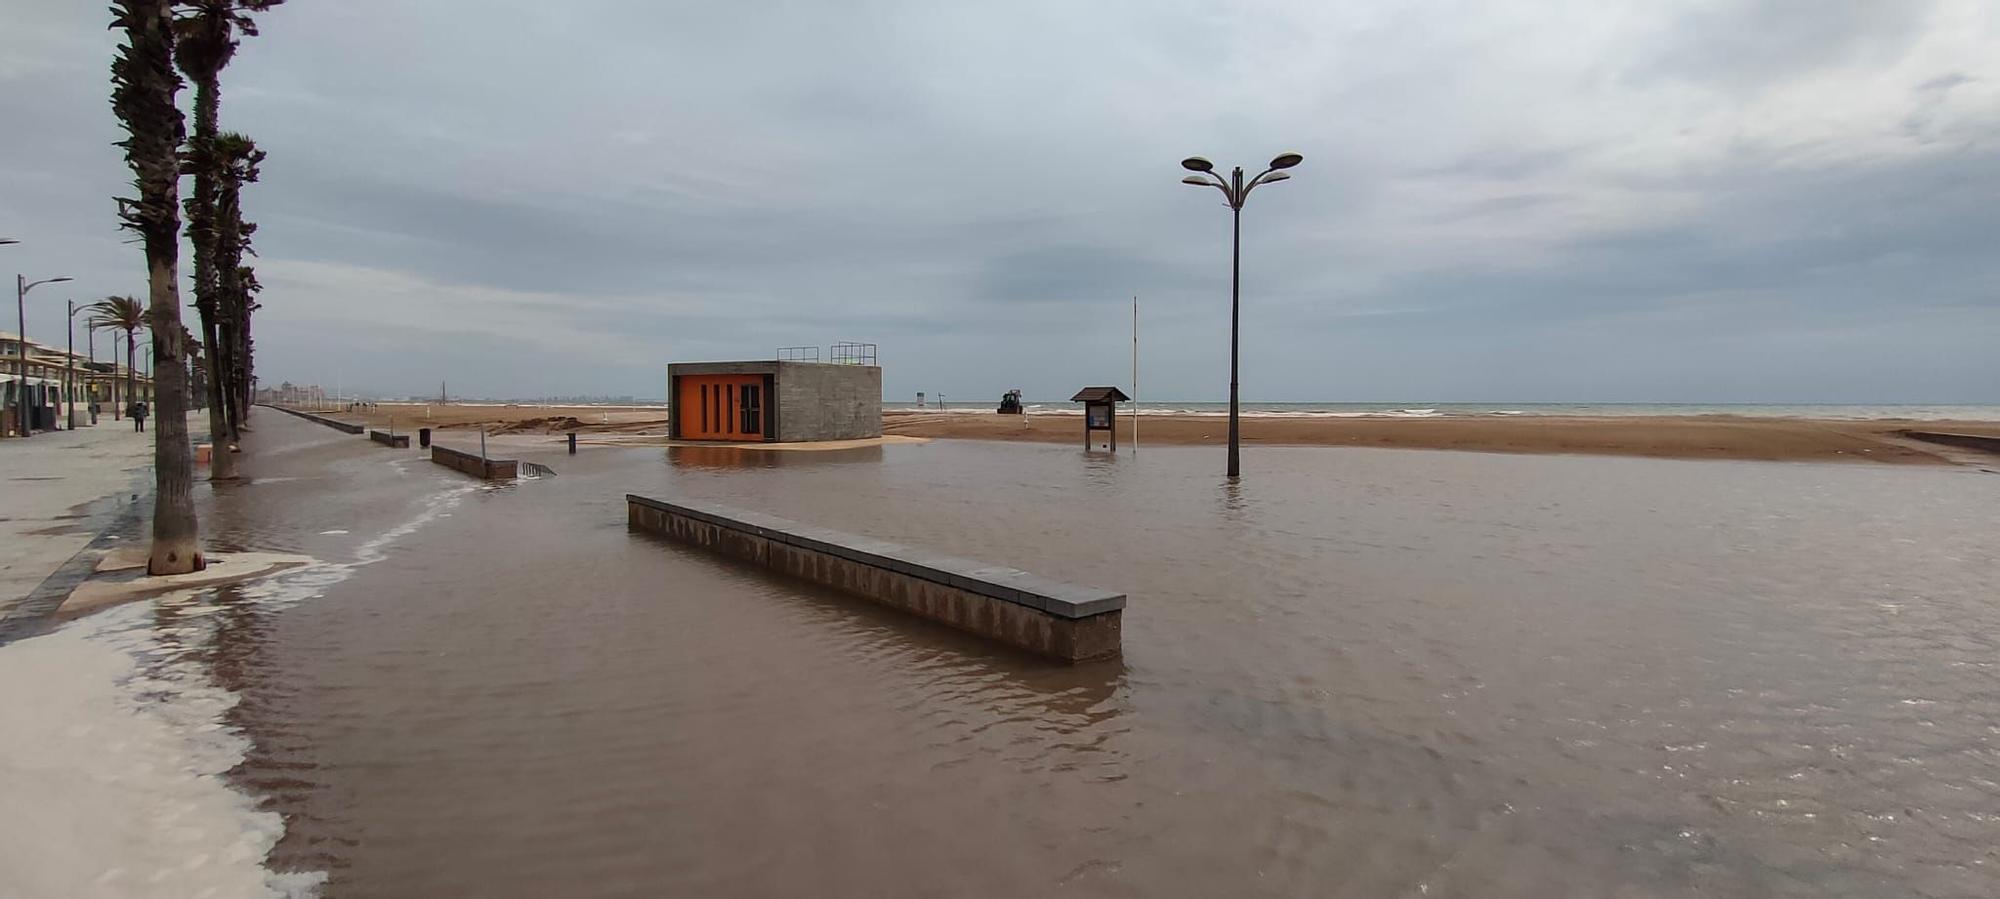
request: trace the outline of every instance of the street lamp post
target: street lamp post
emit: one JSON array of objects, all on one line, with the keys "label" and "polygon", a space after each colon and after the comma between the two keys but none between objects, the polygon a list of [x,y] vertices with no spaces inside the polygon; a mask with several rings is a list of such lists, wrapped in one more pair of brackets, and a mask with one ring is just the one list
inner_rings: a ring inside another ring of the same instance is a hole
[{"label": "street lamp post", "polygon": [[[20,242],[16,239],[0,238],[0,245],[11,245]],[[4,385],[0,385],[0,401],[4,401]],[[23,361],[25,358],[25,346],[24,344],[19,348],[23,354]],[[23,384],[21,389],[25,389],[25,377],[23,377]],[[4,406],[0,406],[0,411],[4,411]],[[0,437],[5,437],[4,433],[0,433]]]},{"label": "street lamp post", "polygon": [[30,436],[32,429],[31,424],[26,418],[26,403],[27,371],[25,321],[25,295],[31,289],[42,284],[64,282],[73,280],[67,276],[28,282],[23,275],[17,274],[17,322],[19,326],[17,364],[19,379],[15,393],[16,422],[23,438]]},{"label": "street lamp post", "polygon": [[[112,328],[113,344],[111,348],[112,360],[112,404],[115,422],[121,420],[121,411],[123,407],[119,398],[119,370],[121,357],[118,349],[121,332]],[[128,395],[131,387],[127,385]],[[131,402],[127,396],[126,403]],[[126,370],[129,374],[129,365]]]},{"label": "street lamp post", "polygon": [[1200,186],[1212,186],[1223,192],[1232,211],[1232,256],[1230,390],[1227,460],[1227,476],[1232,479],[1240,477],[1239,395],[1240,214],[1249,192],[1259,185],[1289,179],[1290,175],[1280,170],[1294,167],[1302,161],[1301,154],[1288,152],[1274,158],[1267,169],[1245,183],[1243,168],[1235,166],[1229,180],[1225,181],[1213,171],[1214,165],[1203,157],[1190,157],[1182,161],[1183,168],[1200,174],[1183,177],[1183,183]]},{"label": "street lamp post", "polygon": [[[86,376],[85,391],[88,398],[92,427],[97,424],[98,416],[93,378]],[[86,319],[87,352],[90,360],[89,371],[95,372],[94,334],[97,328],[91,325],[90,320]]]},{"label": "street lamp post", "polygon": [[66,369],[64,391],[64,405],[69,427],[72,431],[78,426],[79,419],[75,405],[76,395],[74,349],[74,317],[79,309],[72,298],[67,303],[68,314],[66,322]]}]

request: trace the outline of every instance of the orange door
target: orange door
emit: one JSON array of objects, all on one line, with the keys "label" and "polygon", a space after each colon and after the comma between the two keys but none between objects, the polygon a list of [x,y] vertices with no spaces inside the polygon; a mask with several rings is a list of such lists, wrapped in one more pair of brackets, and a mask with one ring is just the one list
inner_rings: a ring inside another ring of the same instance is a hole
[{"label": "orange door", "polygon": [[763,439],[763,423],[766,398],[764,389],[765,375],[686,375],[680,377],[676,400],[681,438],[691,440],[755,441]]}]

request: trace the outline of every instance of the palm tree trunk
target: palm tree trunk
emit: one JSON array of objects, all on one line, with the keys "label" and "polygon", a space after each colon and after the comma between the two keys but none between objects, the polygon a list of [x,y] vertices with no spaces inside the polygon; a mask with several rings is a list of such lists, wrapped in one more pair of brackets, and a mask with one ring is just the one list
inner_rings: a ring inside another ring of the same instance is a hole
[{"label": "palm tree trunk", "polygon": [[128,135],[122,143],[138,197],[119,201],[122,223],[141,236],[149,276],[149,326],[153,331],[155,447],[154,460],[156,494],[148,571],[152,576],[184,573],[205,568],[192,496],[192,452],[187,433],[185,383],[186,371],[178,285],[180,148],[184,138],[184,121],[174,99],[182,83],[173,63],[172,0],[114,0],[114,27],[123,29],[126,42],[113,62],[113,107]]},{"label": "palm tree trunk", "polygon": [[205,569],[205,560],[199,548],[198,527],[192,498],[193,462],[187,422],[186,351],[183,342],[185,332],[179,322],[177,236],[164,247],[155,247],[147,240],[150,310],[154,324],[152,350],[154,380],[152,409],[154,421],[156,490],[152,548],[148,572],[156,575],[181,573]]},{"label": "palm tree trunk", "polygon": [[126,336],[127,376],[127,403],[138,403],[138,395],[136,391],[136,350],[135,331],[128,330]]},{"label": "palm tree trunk", "polygon": [[205,384],[211,445],[210,480],[229,480],[237,477],[235,456],[230,449],[238,440],[225,400],[229,387],[229,368],[213,363],[218,358],[226,359],[226,352],[218,352],[223,345],[219,340],[218,313],[219,274],[216,270],[216,235],[215,206],[217,160],[213,142],[219,128],[219,81],[212,72],[196,81],[193,199],[190,208],[196,302],[205,345],[209,350],[211,362]]}]

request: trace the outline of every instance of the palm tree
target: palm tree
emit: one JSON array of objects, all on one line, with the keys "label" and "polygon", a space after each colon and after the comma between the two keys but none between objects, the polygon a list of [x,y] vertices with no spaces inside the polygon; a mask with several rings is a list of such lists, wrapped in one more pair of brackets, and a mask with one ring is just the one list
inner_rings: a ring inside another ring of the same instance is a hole
[{"label": "palm tree", "polygon": [[[256,36],[258,28],[249,13],[266,11],[283,0],[181,0],[181,15],[174,21],[176,64],[195,86],[195,133],[187,148],[186,173],[194,175],[193,194],[187,201],[188,234],[193,246],[195,303],[212,363],[207,385],[211,439],[218,448],[237,440],[242,407],[231,400],[239,391],[235,381],[242,364],[236,357],[237,343],[231,332],[241,330],[244,310],[234,309],[223,289],[233,267],[217,261],[226,252],[218,197],[231,163],[219,133],[220,72],[230,63],[238,46],[237,35]],[[212,454],[211,479],[235,478],[233,457],[225,451]]]},{"label": "palm tree", "polygon": [[255,307],[251,297],[260,287],[251,268],[243,264],[243,257],[252,252],[250,239],[257,227],[242,217],[241,187],[258,179],[260,164],[266,155],[249,138],[235,132],[218,136],[211,146],[220,163],[214,210],[215,244],[212,260],[217,276],[218,299],[221,305],[230,388],[227,399],[231,407],[230,421],[239,427],[248,410],[248,386],[251,379],[250,316]]},{"label": "palm tree", "polygon": [[174,67],[173,9],[170,0],[112,0],[113,28],[124,31],[125,42],[112,62],[112,106],[127,136],[119,143],[134,177],[135,198],[117,198],[123,226],[139,235],[148,267],[149,307],[144,321],[153,329],[155,486],[156,492],[148,571],[154,575],[180,574],[205,568],[192,496],[192,449],[187,438],[186,368],[178,284],[180,148],[185,138],[184,120],[175,100],[182,83]]},{"label": "palm tree", "polygon": [[136,331],[145,326],[146,310],[137,299],[129,296],[109,296],[86,307],[92,313],[87,321],[89,327],[123,332],[126,340],[126,364],[127,376],[126,395],[129,400],[136,397],[135,376]]}]

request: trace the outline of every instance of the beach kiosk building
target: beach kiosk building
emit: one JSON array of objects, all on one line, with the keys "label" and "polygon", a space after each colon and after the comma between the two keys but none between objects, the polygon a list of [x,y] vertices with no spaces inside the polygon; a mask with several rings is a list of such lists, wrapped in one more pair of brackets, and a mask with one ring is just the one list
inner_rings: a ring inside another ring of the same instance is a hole
[{"label": "beach kiosk building", "polygon": [[670,436],[676,440],[738,442],[806,442],[874,438],[882,435],[881,398],[881,368],[872,364],[778,361],[757,361],[676,363],[669,364]]}]

